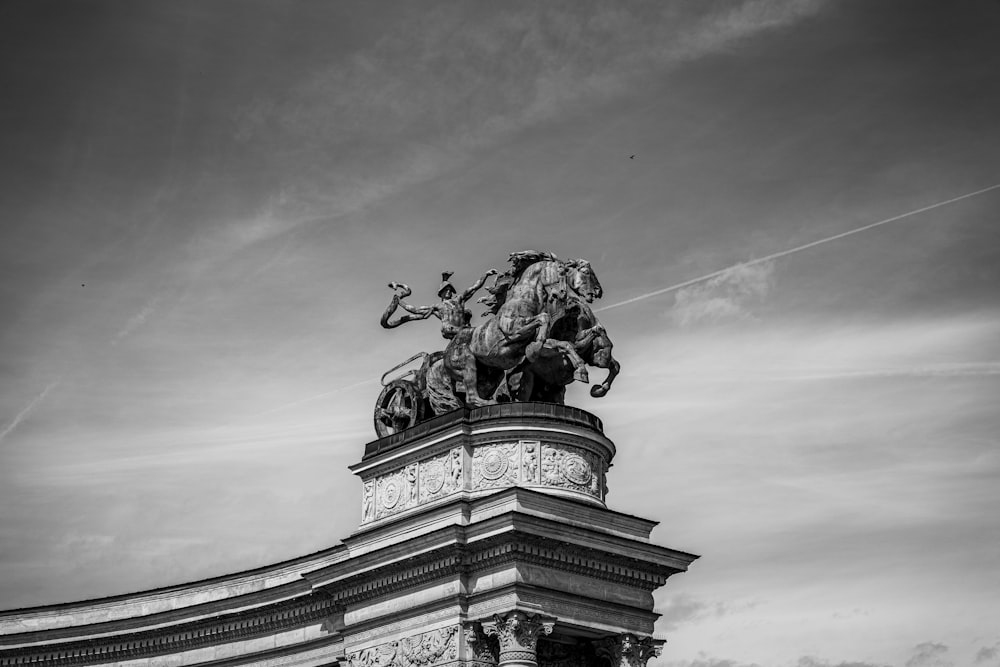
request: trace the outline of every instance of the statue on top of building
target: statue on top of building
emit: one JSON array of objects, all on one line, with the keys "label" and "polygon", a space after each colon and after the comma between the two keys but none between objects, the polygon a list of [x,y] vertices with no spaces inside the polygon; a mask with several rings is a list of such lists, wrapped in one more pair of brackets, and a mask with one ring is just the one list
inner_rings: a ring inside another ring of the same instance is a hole
[{"label": "statue on top of building", "polygon": [[[428,306],[413,306],[402,301],[413,293],[404,283],[388,283],[395,292],[380,321],[385,329],[435,316],[441,320],[442,336],[449,341],[444,351],[417,354],[383,375],[383,390],[375,407],[375,429],[381,437],[407,428],[430,417],[454,410],[514,401],[535,401],[563,403],[566,387],[574,381],[588,382],[587,365],[608,369],[607,379],[591,388],[591,396],[605,396],[621,367],[611,354],[613,344],[589,304],[603,295],[603,289],[590,263],[581,259],[561,261],[552,253],[529,250],[509,254],[510,269],[501,274],[491,268],[468,289],[459,294],[450,281],[452,272],[445,272],[438,293],[441,303]],[[465,303],[494,275],[494,284],[486,288],[490,296],[480,299],[489,309],[485,319],[475,325]],[[420,367],[386,379],[418,359],[423,359]],[[399,307],[408,313],[394,321],[390,319]]]}]

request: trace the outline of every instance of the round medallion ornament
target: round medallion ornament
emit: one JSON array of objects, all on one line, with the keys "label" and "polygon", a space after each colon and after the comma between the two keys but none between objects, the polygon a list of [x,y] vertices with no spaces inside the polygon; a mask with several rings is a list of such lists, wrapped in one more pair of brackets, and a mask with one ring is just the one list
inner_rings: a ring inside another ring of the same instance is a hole
[{"label": "round medallion ornament", "polygon": [[402,494],[401,486],[398,480],[394,478],[390,478],[383,483],[382,504],[384,508],[391,509],[397,505]]},{"label": "round medallion ornament", "polygon": [[421,480],[422,486],[429,494],[436,494],[443,488],[445,480],[445,472],[442,460],[433,460],[424,467]]},{"label": "round medallion ornament", "polygon": [[506,455],[496,448],[489,448],[483,456],[481,466],[483,477],[489,480],[495,480],[503,476],[506,472],[509,465],[509,461]]},{"label": "round medallion ornament", "polygon": [[567,454],[564,458],[561,472],[566,479],[575,484],[583,486],[588,484],[591,481],[593,474],[590,463],[582,457],[576,454]]}]

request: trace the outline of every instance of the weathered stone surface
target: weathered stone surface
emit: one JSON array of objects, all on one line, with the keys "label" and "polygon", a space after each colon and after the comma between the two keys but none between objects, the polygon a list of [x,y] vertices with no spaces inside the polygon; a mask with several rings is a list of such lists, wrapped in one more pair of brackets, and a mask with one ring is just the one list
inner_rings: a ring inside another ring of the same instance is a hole
[{"label": "weathered stone surface", "polygon": [[[491,422],[489,428],[461,428],[450,433],[430,432],[422,437],[417,431],[408,439],[404,436],[395,447],[369,458],[354,471],[362,477],[362,527],[419,510],[455,497],[471,497],[516,486],[573,497],[602,506],[606,490],[605,477],[614,455],[614,446],[598,429],[566,425],[559,426],[540,423],[527,430],[523,419],[505,424]],[[491,406],[490,412],[501,419],[507,413],[523,415],[533,404]],[[539,411],[552,412],[565,408],[539,405]],[[594,417],[590,423],[600,424]]]},{"label": "weathered stone surface", "polygon": [[491,619],[481,622],[484,634],[497,637],[499,645],[498,666],[503,667],[521,665],[528,667],[535,667],[538,663],[536,650],[538,637],[552,633],[556,619],[552,617],[529,613],[518,610],[514,610],[503,614],[494,614]]},{"label": "weathered stone surface", "polygon": [[347,657],[350,667],[429,667],[453,662],[458,658],[459,642],[459,625],[451,625],[416,634],[351,653]]},{"label": "weathered stone surface", "polygon": [[[297,665],[311,667],[341,662],[354,667],[594,667],[598,658],[619,660],[611,667],[643,667],[658,645],[650,636],[656,619],[651,593],[697,557],[650,543],[653,522],[608,510],[604,505],[604,475],[616,451],[595,417],[573,408],[522,403],[484,408],[369,445],[364,461],[352,467],[361,479],[363,524],[337,548],[252,572],[148,593],[50,608],[0,613],[0,665],[131,665],[138,667],[173,665]],[[552,639],[541,657],[538,637]]]}]

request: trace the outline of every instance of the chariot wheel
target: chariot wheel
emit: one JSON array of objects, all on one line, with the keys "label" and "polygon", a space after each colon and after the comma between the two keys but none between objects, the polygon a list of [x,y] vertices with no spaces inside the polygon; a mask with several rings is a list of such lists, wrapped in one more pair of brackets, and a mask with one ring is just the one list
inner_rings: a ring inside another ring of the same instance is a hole
[{"label": "chariot wheel", "polygon": [[374,415],[374,423],[376,431],[379,437],[385,437],[402,431],[415,425],[419,418],[421,396],[415,383],[409,380],[397,379],[385,385],[377,400]]}]

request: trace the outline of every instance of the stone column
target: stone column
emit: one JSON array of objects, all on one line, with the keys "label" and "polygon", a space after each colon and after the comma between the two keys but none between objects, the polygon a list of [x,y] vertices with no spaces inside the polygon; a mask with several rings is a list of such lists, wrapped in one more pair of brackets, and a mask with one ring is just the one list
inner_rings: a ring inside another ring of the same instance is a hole
[{"label": "stone column", "polygon": [[650,637],[640,638],[629,633],[594,641],[593,645],[597,656],[609,659],[611,667],[645,667],[649,659],[660,654],[665,640],[657,640]]},{"label": "stone column", "polygon": [[496,637],[486,636],[481,624],[477,622],[465,622],[463,626],[466,647],[465,658],[467,667],[496,667],[498,661]]},{"label": "stone column", "polygon": [[518,611],[513,611],[503,615],[494,615],[492,620],[481,623],[486,636],[496,636],[499,642],[499,654],[498,667],[537,667],[537,640],[540,635],[547,635],[551,633],[556,619]]}]

